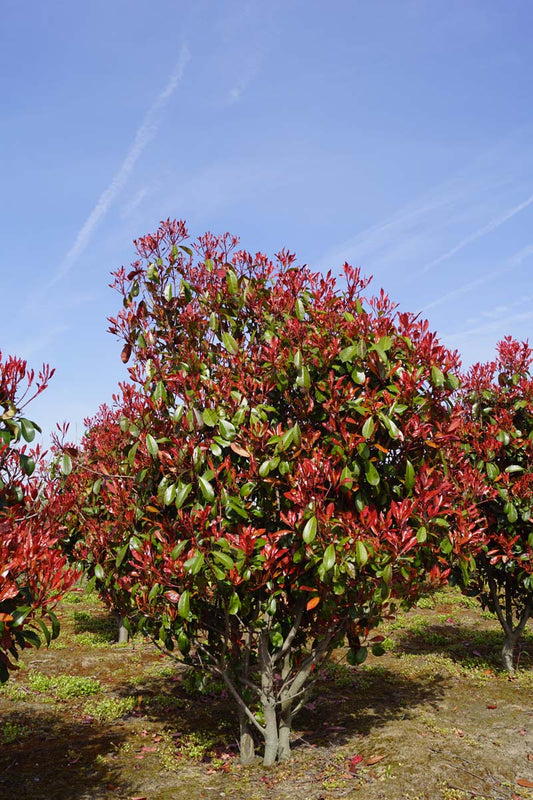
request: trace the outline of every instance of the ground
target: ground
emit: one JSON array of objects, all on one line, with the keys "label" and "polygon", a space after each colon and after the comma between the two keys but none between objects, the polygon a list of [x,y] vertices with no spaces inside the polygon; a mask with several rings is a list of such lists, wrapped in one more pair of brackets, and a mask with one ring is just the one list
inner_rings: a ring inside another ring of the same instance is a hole
[{"label": "ground", "polygon": [[27,650],[21,669],[0,692],[0,797],[22,800],[252,800],[334,800],[339,797],[372,800],[519,800],[533,800],[533,631],[531,626],[523,641],[516,681],[498,669],[501,635],[496,620],[451,588],[422,600],[417,608],[386,623],[385,656],[371,657],[361,667],[348,667],[341,651],[326,665],[304,711],[296,720],[292,762],[265,770],[258,755],[257,763],[247,768],[238,764],[233,708],[221,686],[209,682],[203,686],[146,640],[137,639],[126,645],[113,644],[114,623],[95,597],[78,588],[68,594],[59,609],[63,633],[49,649]]}]

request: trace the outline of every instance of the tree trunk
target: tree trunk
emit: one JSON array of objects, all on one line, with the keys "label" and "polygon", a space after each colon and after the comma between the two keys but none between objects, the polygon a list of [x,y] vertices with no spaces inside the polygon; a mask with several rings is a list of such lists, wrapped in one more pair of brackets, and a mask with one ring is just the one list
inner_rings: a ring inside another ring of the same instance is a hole
[{"label": "tree trunk", "polygon": [[119,644],[123,644],[128,642],[129,638],[129,634],[124,624],[124,616],[117,613],[115,615],[117,620],[118,632],[117,634],[118,638],[117,640]]},{"label": "tree trunk", "polygon": [[240,762],[245,765],[248,765],[254,762],[255,758],[255,745],[251,730],[251,724],[245,712],[241,709],[239,709],[239,715],[240,737],[239,743],[240,753]]},{"label": "tree trunk", "polygon": [[501,653],[503,667],[510,675],[514,675],[515,671],[514,662],[514,652],[517,640],[515,633],[507,634],[505,638],[503,647]]},{"label": "tree trunk", "polygon": [[278,751],[277,756],[279,761],[289,760],[291,756],[290,737],[292,722],[292,713],[283,714],[279,724],[278,739]]},{"label": "tree trunk", "polygon": [[263,762],[264,766],[271,766],[276,762],[278,751],[278,730],[275,705],[273,700],[263,704],[263,709],[265,724],[265,745]]}]

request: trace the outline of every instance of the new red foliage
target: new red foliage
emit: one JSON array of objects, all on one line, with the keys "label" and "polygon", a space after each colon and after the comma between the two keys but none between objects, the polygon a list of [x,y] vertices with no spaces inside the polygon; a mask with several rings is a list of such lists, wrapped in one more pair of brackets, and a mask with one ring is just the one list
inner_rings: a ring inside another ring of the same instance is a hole
[{"label": "new red foliage", "polygon": [[331,274],[320,275],[296,264],[295,257],[284,250],[273,259],[238,250],[235,237],[205,235],[189,246],[184,223],[166,221],[157,232],[136,242],[140,260],[116,273],[115,286],[123,297],[123,307],[110,329],[124,340],[123,361],[131,360],[131,381],[114,410],[106,409],[92,422],[64,485],[74,499],[69,526],[76,540],[82,523],[84,539],[76,545],[113,603],[130,603],[130,612],[162,647],[179,649],[182,658],[223,677],[240,713],[242,756],[251,757],[250,727],[265,738],[265,764],[289,755],[289,730],[318,664],[347,637],[353,662],[365,660],[365,635],[396,602],[412,603],[428,582],[437,584],[448,576],[450,552],[464,562],[480,537],[475,508],[468,506],[459,481],[449,479],[444,453],[456,442],[460,419],[454,400],[459,362],[413,314],[397,313],[384,291],[366,300],[360,272],[345,264],[341,290]]},{"label": "new red foliage", "polygon": [[[44,366],[35,383],[35,373],[28,369],[25,361],[11,356],[3,359],[0,352],[0,640],[0,682],[8,679],[9,670],[16,668],[16,659],[21,650],[30,646],[40,646],[42,633],[48,643],[58,632],[58,623],[50,609],[75,576],[65,574],[65,556],[55,547],[59,534],[51,506],[53,502],[52,485],[36,476],[41,460],[39,447],[29,449],[28,444],[33,441],[38,426],[21,414],[34,397],[44,390],[54,371]],[[52,630],[48,629],[42,617],[48,617]]]}]

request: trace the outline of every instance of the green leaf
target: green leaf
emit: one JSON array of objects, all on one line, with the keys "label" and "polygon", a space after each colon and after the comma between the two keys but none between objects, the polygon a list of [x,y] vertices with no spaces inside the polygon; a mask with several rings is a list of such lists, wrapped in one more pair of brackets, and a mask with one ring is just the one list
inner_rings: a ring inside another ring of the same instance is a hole
[{"label": "green leaf", "polygon": [[100,580],[104,580],[105,576],[104,570],[101,564],[100,565],[99,563],[95,565],[94,572],[95,577]]},{"label": "green leaf", "polygon": [[371,647],[372,654],[377,657],[383,656],[386,652],[386,651],[382,644],[378,643],[374,643]]},{"label": "green leaf", "polygon": [[213,502],[215,495],[214,489],[211,483],[207,479],[202,476],[198,476],[198,480],[201,491],[204,498],[208,502]]},{"label": "green leaf", "polygon": [[260,466],[258,471],[259,475],[259,476],[264,478],[267,477],[270,471],[270,459],[267,459],[269,460],[263,462]]},{"label": "green leaf", "polygon": [[282,633],[278,630],[273,630],[270,634],[270,640],[273,646],[278,649],[282,647],[284,641]]},{"label": "green leaf", "polygon": [[490,480],[495,480],[500,473],[498,466],[492,462],[487,462],[485,466],[487,475]]},{"label": "green leaf", "polygon": [[374,431],[374,422],[372,417],[368,417],[363,426],[362,430],[362,434],[365,439],[370,439]]},{"label": "green leaf", "polygon": [[13,619],[11,622],[11,627],[16,628],[22,625],[25,620],[32,609],[31,606],[22,606],[15,609],[12,613]]},{"label": "green leaf", "polygon": [[156,403],[160,401],[166,402],[167,398],[167,393],[163,381],[158,381],[152,396],[153,399]]},{"label": "green leaf", "polygon": [[119,567],[120,567],[124,560],[129,550],[129,542],[127,542],[118,552],[115,561],[117,569]]},{"label": "green leaf", "polygon": [[172,504],[174,502],[176,495],[176,484],[171,484],[166,487],[163,497],[164,504],[167,506]]},{"label": "green leaf", "polygon": [[236,341],[232,335],[227,332],[222,332],[222,340],[224,348],[232,355],[236,355],[239,351],[239,347]]},{"label": "green leaf", "polygon": [[214,427],[218,422],[218,414],[213,409],[207,408],[202,412],[202,418],[205,425],[209,427]]},{"label": "green leaf", "polygon": [[40,649],[41,643],[40,638],[36,632],[31,630],[24,630],[23,635],[24,635],[24,639],[28,642],[33,646]]},{"label": "green leaf", "polygon": [[416,535],[417,541],[421,544],[425,543],[427,539],[427,530],[425,526],[421,526],[417,531]]},{"label": "green leaf", "polygon": [[445,381],[445,377],[442,371],[434,364],[431,369],[431,379],[433,384],[437,389],[443,386]]},{"label": "green leaf", "polygon": [[368,653],[368,648],[363,646],[356,650],[350,649],[347,654],[346,658],[348,663],[352,666],[357,666],[362,664],[366,660]]},{"label": "green leaf", "polygon": [[517,509],[516,508],[512,503],[508,503],[507,506],[507,511],[506,511],[508,522],[513,523],[517,521],[518,517]]},{"label": "green leaf", "polygon": [[30,443],[35,437],[35,430],[36,426],[33,422],[22,417],[19,421],[20,426],[22,435],[26,442]]},{"label": "green leaf", "polygon": [[233,593],[228,606],[228,615],[236,615],[239,611],[241,607],[241,602],[239,597],[237,593]]},{"label": "green leaf", "polygon": [[187,655],[190,650],[190,641],[188,637],[184,631],[180,631],[177,638],[177,642],[178,648],[183,655]]},{"label": "green leaf", "polygon": [[228,269],[226,273],[226,279],[228,287],[230,294],[234,296],[238,294],[239,289],[239,285],[238,280],[236,273],[232,270]]},{"label": "green leaf", "polygon": [[155,439],[149,432],[146,436],[146,443],[147,449],[150,455],[155,458],[157,457],[159,450],[158,445]]},{"label": "green leaf", "polygon": [[365,476],[368,483],[373,486],[377,486],[380,482],[380,476],[373,463],[370,463],[365,473]]},{"label": "green leaf", "polygon": [[41,629],[45,638],[48,647],[50,645],[52,638],[51,634],[48,628],[44,622],[44,621],[39,619],[37,622]]},{"label": "green leaf", "polygon": [[27,476],[31,476],[35,469],[36,465],[34,459],[27,455],[20,452],[19,457],[20,465],[23,471]]},{"label": "green leaf", "polygon": [[236,434],[236,429],[234,425],[230,422],[224,419],[221,419],[218,424],[219,431],[222,437],[226,440],[231,441],[235,438]]},{"label": "green leaf", "polygon": [[343,363],[350,362],[358,355],[358,349],[356,345],[352,345],[345,348],[340,352],[339,357]]},{"label": "green leaf", "polygon": [[299,321],[303,321],[305,318],[305,308],[304,304],[300,298],[297,298],[295,304],[295,312],[296,316]]},{"label": "green leaf", "polygon": [[318,525],[316,517],[312,516],[306,523],[303,530],[302,537],[305,543],[309,544],[312,543],[316,536],[317,532],[317,525]]},{"label": "green leaf", "polygon": [[178,543],[173,549],[170,555],[171,560],[176,560],[190,543],[189,540],[185,539]]},{"label": "green leaf", "polygon": [[364,543],[359,539],[356,543],[356,559],[359,565],[362,567],[367,563],[369,555],[366,547]]},{"label": "green leaf", "polygon": [[71,473],[73,468],[72,463],[70,456],[66,453],[64,453],[61,460],[60,465],[60,470],[63,475],[67,476]]},{"label": "green leaf", "polygon": [[233,560],[230,556],[223,552],[216,550],[212,554],[215,559],[223,566],[228,570],[234,569],[235,565]]},{"label": "green leaf", "polygon": [[333,544],[329,544],[324,553],[322,561],[323,566],[325,571],[331,570],[334,565],[336,560],[336,556],[335,549]]},{"label": "green leaf", "polygon": [[403,437],[400,430],[392,419],[384,414],[380,412],[379,416],[381,420],[385,426],[390,435],[394,439],[399,439]]},{"label": "green leaf", "polygon": [[182,484],[180,483],[176,492],[175,505],[177,509],[181,508],[190,493],[192,489],[192,484]]},{"label": "green leaf", "polygon": [[47,614],[52,624],[52,639],[56,639],[59,635],[60,631],[60,625],[59,621],[54,613],[48,610]]},{"label": "green leaf", "polygon": [[406,488],[410,490],[414,487],[415,481],[415,471],[413,465],[410,460],[406,460],[405,480],[405,484]]},{"label": "green leaf", "polygon": [[512,473],[523,472],[524,468],[521,466],[514,464],[513,465],[509,465],[505,470],[506,473]]},{"label": "green leaf", "polygon": [[306,366],[304,364],[299,371],[296,380],[296,385],[301,388],[304,388],[305,390],[309,390],[311,383],[310,374]]},{"label": "green leaf", "polygon": [[179,616],[185,619],[189,616],[190,606],[190,594],[188,590],[185,590],[180,596],[178,603],[178,612]]},{"label": "green leaf", "polygon": [[184,564],[184,569],[188,570],[191,575],[197,575],[200,571],[204,563],[204,555],[202,551],[195,551],[193,556],[188,559]]}]

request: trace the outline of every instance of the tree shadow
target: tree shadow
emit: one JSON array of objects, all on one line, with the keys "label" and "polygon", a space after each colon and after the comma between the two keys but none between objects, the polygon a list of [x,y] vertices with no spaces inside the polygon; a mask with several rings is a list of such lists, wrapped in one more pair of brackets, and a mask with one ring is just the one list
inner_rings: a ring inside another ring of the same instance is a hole
[{"label": "tree shadow", "polygon": [[21,800],[101,800],[110,796],[118,798],[132,796],[129,785],[104,759],[115,752],[125,737],[125,733],[116,727],[106,729],[79,722],[66,722],[56,715],[38,710],[27,708],[2,714],[0,718],[0,733],[18,735],[14,740],[0,746],[0,797]]},{"label": "tree shadow", "polygon": [[[433,653],[447,658],[454,663],[468,667],[476,667],[501,670],[501,650],[505,639],[502,629],[484,629],[453,622],[427,625],[423,630],[402,630],[394,632],[395,654],[426,654]],[[520,670],[533,669],[533,630],[530,629],[523,634],[519,647],[518,661]]]},{"label": "tree shadow", "polygon": [[[318,747],[347,742],[353,736],[366,735],[392,721],[411,717],[420,706],[436,708],[446,692],[447,679],[439,675],[419,678],[407,677],[381,666],[362,669],[344,665],[326,665],[312,691],[309,700],[295,719],[295,731],[305,731],[305,736],[295,740],[295,746],[302,742],[312,743]],[[173,678],[147,679],[139,689],[142,693],[143,701],[139,714],[150,721],[172,728],[177,745],[191,735],[206,737],[212,751],[238,752],[238,726],[234,702],[222,686],[215,683],[202,692],[192,692],[178,672]],[[124,694],[131,694],[131,687],[124,687]]]}]

